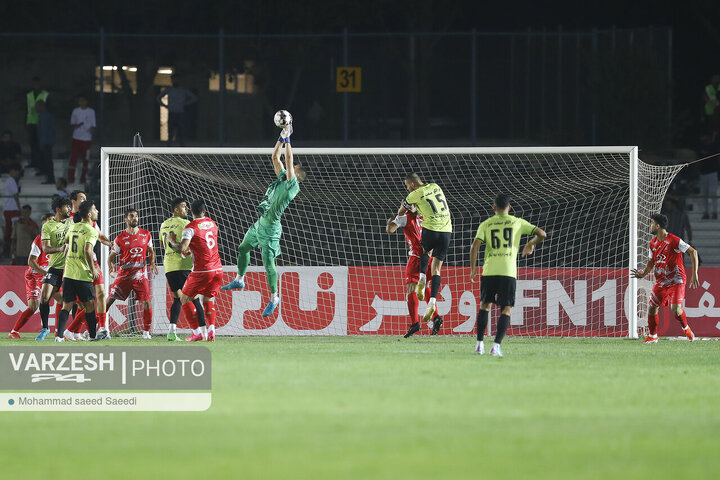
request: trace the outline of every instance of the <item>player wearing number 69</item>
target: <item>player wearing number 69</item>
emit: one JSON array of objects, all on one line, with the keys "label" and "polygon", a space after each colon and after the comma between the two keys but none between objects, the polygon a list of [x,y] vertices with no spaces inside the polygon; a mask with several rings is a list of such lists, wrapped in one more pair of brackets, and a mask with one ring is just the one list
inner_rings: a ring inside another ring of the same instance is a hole
[{"label": "player wearing number 69", "polygon": [[[272,162],[276,178],[270,185],[257,208],[260,217],[250,228],[245,235],[238,249],[237,267],[238,271],[237,275],[231,283],[222,287],[223,290],[244,289],[245,285],[245,276],[250,260],[250,251],[260,245],[262,252],[262,260],[266,271],[267,279],[271,294],[271,299],[261,315],[266,317],[271,315],[280,303],[280,298],[277,291],[278,275],[275,266],[275,259],[280,253],[280,240],[282,232],[281,218],[287,207],[299,192],[299,183],[305,179],[306,174],[303,168],[294,164],[293,154],[290,139],[292,132],[292,124],[288,123],[283,128],[272,154]],[[285,166],[280,162],[283,146],[285,147]]]},{"label": "player wearing number 69", "polygon": [[[222,281],[222,267],[218,247],[218,227],[212,219],[206,216],[206,208],[204,200],[199,199],[192,202],[191,207],[193,221],[186,225],[182,232],[182,239],[179,244],[173,231],[168,234],[168,244],[179,252],[184,258],[193,253],[193,270],[182,287],[180,301],[184,305],[192,301],[199,295],[203,295],[203,307],[197,309],[198,328],[193,329],[193,335],[187,338],[186,341],[215,341],[215,318],[216,314],[214,299],[217,295]],[[206,330],[206,316],[208,326]]]},{"label": "player wearing number 69", "polygon": [[[431,251],[433,259],[431,266],[431,297],[427,302],[427,307],[422,321],[428,322],[432,319],[436,311],[436,297],[439,292],[441,283],[440,271],[448,252],[452,231],[452,225],[450,211],[442,189],[435,183],[424,183],[416,172],[406,175],[405,182],[406,188],[409,193],[398,212],[399,217],[404,215],[414,204],[424,219],[421,237],[421,245],[423,250],[419,262],[419,277],[416,289],[416,293],[419,300],[423,300],[426,281],[426,273]],[[442,321],[432,324],[432,334],[438,333]]]},{"label": "player wearing number 69", "polygon": [[481,285],[481,303],[477,318],[477,342],[475,352],[482,355],[484,351],[483,336],[488,323],[490,309],[493,303],[501,307],[501,315],[498,322],[495,340],[490,355],[503,357],[502,351],[500,346],[510,322],[510,314],[515,302],[517,267],[517,257],[521,235],[534,235],[523,248],[522,256],[533,254],[534,247],[546,239],[546,233],[541,229],[520,218],[509,215],[510,201],[507,195],[497,194],[493,208],[496,214],[480,224],[470,251],[470,279],[473,283],[477,275],[477,258],[480,245],[486,243]]}]

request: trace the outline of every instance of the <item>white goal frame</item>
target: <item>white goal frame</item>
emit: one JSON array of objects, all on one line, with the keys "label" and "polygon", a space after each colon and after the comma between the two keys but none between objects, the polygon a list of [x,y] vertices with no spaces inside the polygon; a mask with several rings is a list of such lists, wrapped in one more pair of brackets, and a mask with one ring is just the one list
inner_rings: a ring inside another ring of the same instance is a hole
[{"label": "white goal frame", "polygon": [[[638,221],[638,146],[585,146],[565,147],[549,146],[547,147],[419,147],[397,148],[293,148],[294,153],[299,156],[306,155],[362,155],[463,154],[488,155],[497,154],[627,154],[629,165],[629,193],[628,272],[636,266],[638,251],[639,226]],[[101,147],[101,228],[103,232],[110,232],[110,219],[105,213],[109,211],[110,204],[109,189],[109,169],[110,155],[115,154],[135,155],[152,154],[182,154],[239,155],[244,154],[271,155],[273,148],[203,148],[163,147]],[[629,281],[629,293],[626,297],[629,304],[625,307],[629,313],[628,338],[638,339],[638,280],[631,277]],[[108,292],[110,279],[107,268],[108,249],[101,249],[101,266]]]}]

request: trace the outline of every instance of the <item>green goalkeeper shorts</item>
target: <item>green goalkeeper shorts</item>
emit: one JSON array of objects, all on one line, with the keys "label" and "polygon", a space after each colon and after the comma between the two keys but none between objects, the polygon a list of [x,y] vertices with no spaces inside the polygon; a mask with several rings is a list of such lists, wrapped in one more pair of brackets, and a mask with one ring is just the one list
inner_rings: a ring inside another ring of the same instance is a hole
[{"label": "green goalkeeper shorts", "polygon": [[279,256],[281,251],[280,246],[280,239],[282,232],[282,228],[279,222],[271,225],[265,225],[258,219],[247,232],[243,240],[243,243],[249,243],[253,248],[260,247],[265,251],[271,252],[274,257]]}]

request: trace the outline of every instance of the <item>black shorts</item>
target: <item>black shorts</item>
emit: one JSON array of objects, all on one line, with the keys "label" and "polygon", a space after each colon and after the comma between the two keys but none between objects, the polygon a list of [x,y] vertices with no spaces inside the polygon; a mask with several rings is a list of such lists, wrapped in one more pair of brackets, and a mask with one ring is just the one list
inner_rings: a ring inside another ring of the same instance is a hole
[{"label": "black shorts", "polygon": [[421,236],[421,245],[429,254],[432,250],[432,256],[443,262],[447,255],[448,250],[451,238],[451,232],[439,232],[423,228]]},{"label": "black shorts", "polygon": [[512,277],[496,275],[498,276],[481,276],[481,303],[492,303],[503,307],[508,306],[514,306],[516,290],[516,279]]},{"label": "black shorts", "polygon": [[175,292],[182,289],[188,277],[191,272],[188,270],[182,270],[178,271],[167,272],[165,275],[169,286],[172,292]]},{"label": "black shorts", "polygon": [[82,281],[68,278],[64,278],[62,285],[63,288],[62,297],[64,303],[75,302],[77,297],[82,303],[92,301],[95,297],[95,289],[92,281]]},{"label": "black shorts", "polygon": [[55,287],[59,289],[62,285],[63,281],[64,269],[49,268],[48,271],[43,280],[43,284],[50,284]]}]

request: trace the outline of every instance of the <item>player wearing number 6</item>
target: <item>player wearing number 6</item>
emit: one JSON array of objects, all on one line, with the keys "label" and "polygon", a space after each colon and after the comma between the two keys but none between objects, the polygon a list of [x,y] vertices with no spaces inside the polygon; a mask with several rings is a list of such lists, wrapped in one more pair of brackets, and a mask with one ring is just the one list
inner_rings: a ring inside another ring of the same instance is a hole
[{"label": "player wearing number 6", "polygon": [[[214,221],[206,216],[206,207],[203,200],[195,200],[191,205],[193,220],[182,230],[182,239],[179,244],[173,231],[168,234],[168,244],[173,248],[179,251],[184,258],[192,252],[193,258],[193,270],[188,277],[181,291],[181,303],[184,305],[194,300],[198,295],[202,295],[204,304],[202,308],[197,309],[198,328],[193,330],[193,335],[187,338],[186,341],[215,341],[215,318],[216,312],[213,298],[217,296],[222,280],[222,267],[217,243],[218,239],[218,228]],[[205,320],[207,316],[207,331]]]},{"label": "player wearing number 6", "polygon": [[[305,179],[306,173],[299,165],[295,165],[290,140],[292,132],[292,124],[288,123],[283,129],[272,154],[272,162],[276,178],[270,185],[257,208],[260,216],[247,232],[238,249],[238,274],[232,282],[222,287],[223,290],[244,289],[245,285],[244,277],[250,262],[250,251],[254,248],[260,246],[262,250],[262,260],[264,265],[271,294],[271,298],[262,315],[266,317],[271,315],[280,303],[277,286],[278,282],[278,277],[275,265],[275,259],[280,253],[280,239],[282,232],[281,218],[285,210],[300,190],[299,183]],[[280,160],[284,145],[285,149],[285,163],[284,167]]]},{"label": "player wearing number 6", "polygon": [[484,351],[483,336],[488,323],[490,309],[493,303],[501,307],[501,315],[498,322],[496,335],[490,355],[502,357],[502,351],[500,346],[510,322],[510,314],[515,302],[517,267],[517,257],[521,235],[534,235],[523,248],[522,255],[524,256],[532,254],[535,246],[542,242],[546,237],[546,233],[541,229],[520,218],[509,215],[510,201],[508,195],[500,194],[496,196],[493,208],[496,214],[480,224],[470,251],[470,279],[473,283],[477,275],[477,258],[480,245],[486,243],[481,285],[481,303],[477,318],[477,342],[475,352],[482,355]]},{"label": "player wearing number 6", "polygon": [[[435,183],[425,184],[416,172],[406,175],[405,184],[409,193],[398,212],[399,217],[404,215],[414,204],[424,220],[422,225],[421,244],[423,250],[419,262],[419,277],[416,289],[416,293],[419,300],[423,300],[426,282],[426,271],[428,267],[430,252],[433,258],[431,266],[431,297],[427,302],[427,308],[422,321],[428,322],[432,319],[436,311],[436,297],[439,292],[441,283],[440,271],[447,254],[451,238],[452,230],[451,214],[442,189]],[[442,323],[442,319],[432,324],[432,334],[437,334]]]}]

